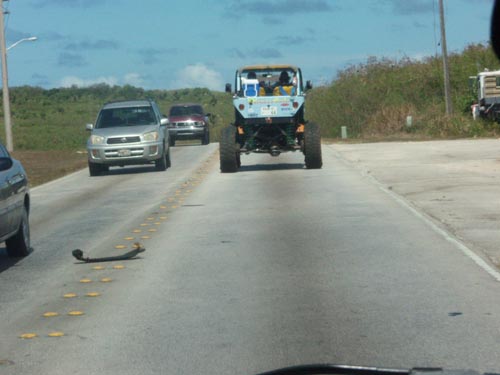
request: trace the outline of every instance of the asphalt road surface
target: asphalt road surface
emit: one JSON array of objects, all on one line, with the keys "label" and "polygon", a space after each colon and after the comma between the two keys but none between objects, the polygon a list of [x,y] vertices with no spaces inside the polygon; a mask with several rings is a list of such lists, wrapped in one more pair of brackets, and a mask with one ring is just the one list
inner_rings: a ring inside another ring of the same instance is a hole
[{"label": "asphalt road surface", "polygon": [[[301,153],[285,154],[275,159],[267,155],[242,156],[243,168],[236,174],[219,174],[217,145],[185,146],[172,149],[172,169],[157,173],[153,167],[137,167],[112,170],[109,175],[90,178],[86,170],[32,190],[32,224],[33,253],[23,260],[11,261],[0,249],[0,374],[252,374],[284,366],[322,362],[403,368],[427,366],[500,372],[500,282],[466,254],[453,237],[405,201],[339,157],[334,145],[323,147],[324,168],[320,170],[305,170]],[[136,240],[148,249],[136,260],[98,264],[79,264],[71,255],[71,249],[80,248],[89,256],[106,256],[129,251]]]}]

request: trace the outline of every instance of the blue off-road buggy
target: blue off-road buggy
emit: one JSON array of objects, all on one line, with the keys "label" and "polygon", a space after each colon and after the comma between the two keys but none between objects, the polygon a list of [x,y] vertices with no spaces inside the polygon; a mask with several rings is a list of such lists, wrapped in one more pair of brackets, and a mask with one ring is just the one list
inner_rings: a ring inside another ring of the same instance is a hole
[{"label": "blue off-road buggy", "polygon": [[[269,66],[260,65],[244,67],[236,71],[233,104],[235,108],[235,122],[222,130],[220,145],[220,168],[223,173],[236,172],[241,165],[241,154],[258,153],[268,153],[273,156],[277,156],[284,152],[301,150],[305,156],[305,166],[310,169],[322,167],[321,142],[320,130],[318,125],[304,120],[305,90],[312,88],[310,82],[304,83],[300,68],[289,65],[273,65]],[[227,83],[226,92],[232,92],[231,85]]]}]

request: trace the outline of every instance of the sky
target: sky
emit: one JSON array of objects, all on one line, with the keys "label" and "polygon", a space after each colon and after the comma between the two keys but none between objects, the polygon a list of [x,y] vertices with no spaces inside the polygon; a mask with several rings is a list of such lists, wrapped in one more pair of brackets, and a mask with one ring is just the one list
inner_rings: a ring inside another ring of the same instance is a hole
[{"label": "sky", "polygon": [[[23,38],[34,36],[38,38],[35,42],[25,41],[8,50],[9,86],[38,86],[46,89],[76,85],[82,87],[99,83],[122,86],[127,84],[146,89],[172,89],[200,87],[223,91],[225,82],[233,82],[235,70],[243,65],[282,63],[300,66],[305,78],[317,86],[331,82],[339,71],[351,65],[365,62],[371,56],[399,59],[406,58],[419,59],[440,54],[440,38],[438,0],[141,0],[4,0],[7,47]],[[459,52],[472,43],[488,43],[493,0],[444,0],[448,51]]]}]

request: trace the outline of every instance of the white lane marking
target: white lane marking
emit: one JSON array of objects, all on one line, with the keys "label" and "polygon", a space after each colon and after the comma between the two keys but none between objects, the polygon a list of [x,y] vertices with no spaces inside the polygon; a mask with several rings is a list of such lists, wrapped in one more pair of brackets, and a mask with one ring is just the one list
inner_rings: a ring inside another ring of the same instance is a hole
[{"label": "white lane marking", "polygon": [[454,236],[439,226],[425,214],[419,211],[403,198],[392,191],[386,188],[372,176],[368,177],[374,181],[378,188],[390,196],[403,206],[412,212],[417,217],[423,221],[433,229],[437,233],[443,237],[449,242],[456,246],[460,250],[468,257],[497,281],[500,282],[500,273],[488,264],[484,259],[479,256],[462,242]]}]

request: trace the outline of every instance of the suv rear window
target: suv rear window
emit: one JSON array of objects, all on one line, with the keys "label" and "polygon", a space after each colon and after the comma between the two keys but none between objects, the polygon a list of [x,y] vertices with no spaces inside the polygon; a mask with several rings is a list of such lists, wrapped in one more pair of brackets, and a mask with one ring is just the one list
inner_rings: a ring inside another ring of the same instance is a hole
[{"label": "suv rear window", "polygon": [[170,116],[179,116],[200,115],[204,115],[202,107],[197,105],[192,105],[194,106],[175,106],[171,107],[170,112]]},{"label": "suv rear window", "polygon": [[101,110],[96,124],[96,128],[105,128],[126,126],[149,125],[153,125],[157,123],[153,109],[149,107],[142,106],[140,107],[111,108]]}]

